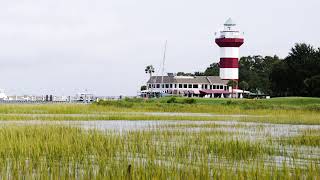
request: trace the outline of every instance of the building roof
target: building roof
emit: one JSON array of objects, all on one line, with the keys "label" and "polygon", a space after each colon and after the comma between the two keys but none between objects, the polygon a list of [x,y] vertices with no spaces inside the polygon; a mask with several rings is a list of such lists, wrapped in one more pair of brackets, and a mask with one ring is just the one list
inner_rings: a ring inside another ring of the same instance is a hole
[{"label": "building roof", "polygon": [[[226,85],[228,82],[228,80],[220,80],[222,79],[218,76],[181,76],[163,76],[163,83],[166,84],[221,84]],[[162,76],[152,76],[148,81],[147,83],[162,83]]]}]

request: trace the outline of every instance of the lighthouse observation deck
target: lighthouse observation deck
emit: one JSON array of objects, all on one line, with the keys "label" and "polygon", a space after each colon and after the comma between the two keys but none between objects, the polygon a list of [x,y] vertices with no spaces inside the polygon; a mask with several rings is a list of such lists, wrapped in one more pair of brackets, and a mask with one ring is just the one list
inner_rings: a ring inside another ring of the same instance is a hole
[{"label": "lighthouse observation deck", "polygon": [[216,44],[218,44],[219,47],[239,47],[244,43],[244,39],[242,35],[238,29],[236,28],[236,24],[230,17],[224,24],[224,30],[220,31],[220,32],[216,38],[215,40]]}]

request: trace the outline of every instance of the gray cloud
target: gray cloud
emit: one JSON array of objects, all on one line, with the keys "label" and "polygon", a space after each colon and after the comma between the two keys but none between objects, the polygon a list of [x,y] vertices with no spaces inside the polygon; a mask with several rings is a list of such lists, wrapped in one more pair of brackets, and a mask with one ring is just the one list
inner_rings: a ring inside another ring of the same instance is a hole
[{"label": "gray cloud", "polygon": [[186,71],[192,72],[202,70],[211,63],[219,60],[219,49],[213,42],[213,34],[220,29],[225,20],[229,17],[233,17],[238,23],[241,30],[245,32],[246,43],[241,49],[241,55],[252,55],[257,54],[286,56],[290,48],[297,42],[306,42],[320,47],[320,25],[318,21],[320,1],[312,0],[301,1],[295,0],[288,0],[278,1],[274,0],[264,1],[245,0],[241,1],[218,1],[165,0],[161,1],[139,0],[134,1],[122,0],[27,0],[8,0],[0,2],[0,87],[7,89],[8,94],[17,93],[27,93],[40,94],[48,91],[60,94],[73,94],[86,88],[100,95],[134,95],[141,84],[145,82],[147,77],[144,73],[144,67],[152,63],[159,72],[159,66],[161,62],[164,41],[169,40],[166,67],[167,72]]}]

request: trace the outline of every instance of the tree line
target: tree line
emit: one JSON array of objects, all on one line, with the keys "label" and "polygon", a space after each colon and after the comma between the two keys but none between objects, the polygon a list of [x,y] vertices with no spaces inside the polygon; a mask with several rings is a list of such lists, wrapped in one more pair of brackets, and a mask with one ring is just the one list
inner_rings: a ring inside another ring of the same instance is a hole
[{"label": "tree line", "polygon": [[[290,51],[286,58],[282,59],[277,56],[266,56],[264,57],[259,55],[255,56],[251,56],[241,57],[239,61],[240,66],[239,71],[239,86],[241,89],[248,90],[254,93],[271,95],[272,96],[301,96],[320,97],[320,49],[304,43],[296,44]],[[213,63],[203,72],[188,73],[180,72],[176,75],[215,76],[219,76],[219,63]],[[235,84],[232,82],[228,83],[234,85]]]}]

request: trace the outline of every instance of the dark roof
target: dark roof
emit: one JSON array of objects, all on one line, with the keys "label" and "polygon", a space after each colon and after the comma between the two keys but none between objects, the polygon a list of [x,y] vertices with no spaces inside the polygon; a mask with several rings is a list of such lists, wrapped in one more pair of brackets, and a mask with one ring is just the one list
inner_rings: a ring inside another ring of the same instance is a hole
[{"label": "dark roof", "polygon": [[163,83],[161,82],[166,83],[170,83],[168,84],[176,83],[176,81],[173,76],[163,76],[163,82],[162,80],[162,76],[152,76],[148,81],[147,83]]},{"label": "dark roof", "polygon": [[[222,84],[226,85],[228,82],[228,80],[220,80],[222,79],[218,76],[197,76],[191,77],[167,76],[163,76],[163,83],[168,84],[176,84],[174,83],[183,84]],[[162,76],[152,76],[148,81],[147,83],[162,83]]]}]

